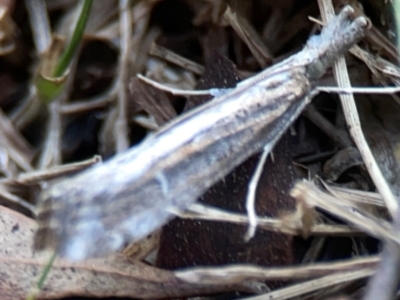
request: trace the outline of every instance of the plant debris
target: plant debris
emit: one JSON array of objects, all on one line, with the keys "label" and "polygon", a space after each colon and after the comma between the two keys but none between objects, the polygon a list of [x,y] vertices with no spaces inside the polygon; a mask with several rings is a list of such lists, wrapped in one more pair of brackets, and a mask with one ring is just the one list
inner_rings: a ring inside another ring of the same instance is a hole
[{"label": "plant debris", "polygon": [[[34,252],[33,247],[37,195],[44,184],[62,179],[138,144],[177,116],[213,99],[213,97],[172,95],[142,82],[135,75],[139,73],[172,88],[185,90],[235,87],[238,82],[292,55],[336,13],[349,3],[359,15],[369,18],[370,26],[364,38],[319,81],[320,86],[359,87],[374,87],[400,86],[397,50],[393,41],[393,20],[391,3],[383,0],[251,1],[229,0],[120,0],[94,1],[83,38],[63,79],[63,91],[50,103],[43,103],[36,89],[35,79],[45,65],[53,63],[69,38],[80,9],[80,1],[40,0],[36,6],[29,1],[8,1],[0,1],[0,122],[0,294],[3,299],[26,299],[50,256],[47,252]],[[398,199],[400,195],[400,134],[398,127],[400,100],[396,94],[348,94],[320,93],[273,150],[262,171],[256,193],[257,230],[251,241],[244,241],[249,220],[246,214],[246,198],[249,182],[257,166],[258,155],[253,156],[211,189],[186,211],[175,212],[178,216],[161,230],[109,257],[78,262],[56,259],[42,290],[36,293],[38,299],[59,299],[121,297],[136,299],[168,299],[197,297],[211,299],[394,299],[399,281],[400,247]]]}]

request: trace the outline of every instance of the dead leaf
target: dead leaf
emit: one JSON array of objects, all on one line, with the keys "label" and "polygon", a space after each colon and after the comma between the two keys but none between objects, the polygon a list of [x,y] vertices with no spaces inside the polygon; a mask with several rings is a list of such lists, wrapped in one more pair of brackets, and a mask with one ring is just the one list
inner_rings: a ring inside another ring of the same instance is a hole
[{"label": "dead leaf", "polygon": [[237,11],[235,12],[228,6],[223,15],[223,20],[233,28],[243,41],[249,48],[251,52],[256,59],[260,66],[264,68],[272,63],[272,57],[271,52],[263,42],[261,38],[257,33],[257,32],[245,18],[241,18]]},{"label": "dead leaf", "polygon": [[[127,260],[121,255],[116,255],[107,258],[87,260],[83,262],[71,262],[57,258],[39,295],[40,299],[56,299],[72,295],[88,297],[108,297],[113,296],[138,298],[142,299],[174,297],[182,297],[190,295],[220,292],[228,289],[228,286],[211,284],[186,283],[176,277],[174,272],[158,269],[139,262],[133,263]],[[41,273],[50,256],[49,252],[33,252],[32,247],[33,235],[36,228],[35,221],[7,208],[0,206],[0,293],[2,300],[10,300],[25,299]]]},{"label": "dead leaf", "polygon": [[131,82],[130,87],[132,95],[136,103],[138,103],[144,111],[145,111],[150,115],[154,116],[157,125],[161,126],[176,117],[176,113],[165,92],[161,91],[142,82],[138,78],[134,78]]},{"label": "dead leaf", "polygon": [[329,181],[334,181],[338,179],[345,171],[353,167],[363,165],[363,161],[360,153],[357,148],[349,147],[341,150],[325,163],[323,167],[323,171],[325,178],[331,180]]}]

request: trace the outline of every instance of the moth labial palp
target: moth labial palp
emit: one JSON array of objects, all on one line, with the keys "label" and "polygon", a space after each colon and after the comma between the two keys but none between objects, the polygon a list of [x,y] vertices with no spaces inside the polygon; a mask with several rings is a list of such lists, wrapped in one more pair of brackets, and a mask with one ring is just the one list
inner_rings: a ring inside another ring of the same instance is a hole
[{"label": "moth labial palp", "polygon": [[[361,38],[367,25],[365,18],[359,17],[353,20],[353,8],[347,7],[321,31],[318,44],[314,38],[299,53],[276,65],[240,83],[234,88],[220,93],[211,101],[180,116],[146,139],[139,145],[103,163],[92,167],[77,175],[52,183],[42,192],[38,206],[38,219],[39,227],[35,235],[35,249],[54,248],[59,255],[72,259],[81,259],[105,255],[120,248],[122,244],[141,239],[163,225],[172,218],[174,209],[183,210],[198,199],[209,188],[250,156],[264,149],[272,149],[276,142],[307,105],[314,88],[315,81],[334,60]],[[95,207],[96,214],[80,214],[80,212]]]}]

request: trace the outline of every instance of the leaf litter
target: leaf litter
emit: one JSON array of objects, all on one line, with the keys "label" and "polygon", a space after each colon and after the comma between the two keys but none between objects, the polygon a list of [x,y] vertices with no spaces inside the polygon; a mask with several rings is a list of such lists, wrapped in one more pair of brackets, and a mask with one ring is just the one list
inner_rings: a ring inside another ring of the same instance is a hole
[{"label": "leaf litter", "polygon": [[[141,141],[144,137],[181,113],[209,100],[203,97],[174,97],[134,79],[137,72],[175,88],[200,89],[231,87],[241,80],[295,53],[318,28],[307,17],[320,18],[320,9],[326,15],[330,1],[294,1],[211,1],[207,0],[95,1],[81,48],[75,56],[63,95],[47,108],[40,104],[32,84],[32,75],[47,57],[53,31],[65,39],[79,10],[75,1],[52,0],[34,7],[25,2],[3,1],[0,5],[0,59],[3,67],[0,76],[1,95],[0,202],[0,293],[3,299],[25,299],[51,254],[33,252],[32,241],[35,229],[34,208],[35,200],[43,182],[58,180],[98,162],[97,154],[105,159]],[[212,299],[217,297],[236,298],[250,297],[264,299],[317,299],[345,295],[353,299],[392,299],[394,289],[385,289],[376,297],[376,277],[391,287],[397,285],[398,245],[397,216],[387,211],[386,194],[376,193],[373,176],[360,159],[362,150],[350,138],[337,95],[320,94],[275,148],[262,173],[257,194],[256,208],[259,226],[254,238],[246,243],[244,237],[248,220],[244,209],[247,186],[259,158],[251,158],[214,187],[186,212],[177,213],[179,217],[144,241],[129,246],[121,253],[102,259],[93,259],[78,263],[57,259],[40,294],[42,299],[58,299],[73,296],[96,297],[124,297],[150,299],[202,296]],[[349,2],[358,13],[370,17],[371,27],[363,41],[345,56],[352,86],[399,86],[400,70],[397,65],[397,53],[391,38],[393,28],[390,3],[374,0],[360,2],[336,0],[333,4],[337,10]],[[366,95],[355,95],[363,133],[392,193],[398,198],[400,192],[397,120],[399,116],[397,95]],[[333,73],[328,73],[321,81],[321,85],[334,85]],[[393,262],[380,265],[380,249],[384,245],[384,260]],[[366,289],[366,279],[376,270],[376,275]],[[295,183],[306,178],[310,183]]]}]

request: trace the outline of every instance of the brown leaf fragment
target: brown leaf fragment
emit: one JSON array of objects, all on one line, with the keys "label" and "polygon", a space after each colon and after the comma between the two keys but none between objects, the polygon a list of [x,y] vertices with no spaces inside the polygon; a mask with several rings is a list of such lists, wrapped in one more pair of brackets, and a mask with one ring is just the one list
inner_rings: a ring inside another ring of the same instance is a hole
[{"label": "brown leaf fragment", "polygon": [[[210,25],[207,32],[202,38],[201,42],[204,59],[206,62],[210,63],[212,60],[215,52],[219,53],[224,58],[229,56],[229,35],[226,29],[222,27],[214,25]],[[204,71],[202,74],[203,75]]]},{"label": "brown leaf fragment", "polygon": [[400,136],[398,132],[398,120],[400,116],[400,109],[398,104],[393,101],[381,101],[384,100],[389,100],[386,95],[372,96],[359,97],[362,99],[356,103],[360,113],[361,123],[364,134],[374,156],[385,178],[396,196],[400,196],[400,162],[398,152],[400,141]]},{"label": "brown leaf fragment", "polygon": [[215,24],[221,23],[220,22],[223,14],[225,10],[227,5],[225,0],[210,0],[204,1],[190,0],[186,0],[186,1],[196,13],[196,15],[193,20],[193,24],[197,26],[203,25],[204,23],[211,22]]},{"label": "brown leaf fragment", "polygon": [[333,181],[337,180],[344,172],[350,168],[355,166],[359,166],[363,165],[363,161],[360,153],[357,148],[352,147],[348,147],[340,151],[325,163],[323,168],[323,172],[326,178]]},{"label": "brown leaf fragment", "polygon": [[[186,283],[176,277],[173,272],[161,270],[138,262],[134,264],[118,254],[111,257],[87,260],[82,262],[72,262],[57,258],[47,278],[43,289],[37,297],[41,299],[57,299],[73,295],[88,297],[109,297],[113,296],[146,299],[174,297],[220,292],[232,288],[232,286],[195,283]],[[7,208],[0,206],[0,294],[2,300],[9,300],[26,299],[51,255],[47,252],[36,252],[32,250],[33,234],[37,226],[33,220]]]},{"label": "brown leaf fragment", "polygon": [[175,117],[176,117],[176,113],[165,92],[161,91],[142,82],[136,77],[131,80],[130,89],[132,94],[131,96],[137,104],[138,103],[141,107],[141,108],[155,118],[157,125],[161,126],[169,121]]},{"label": "brown leaf fragment", "polygon": [[[236,69],[233,63],[225,57],[218,52],[214,51],[211,54],[209,59],[206,64],[206,69],[202,77],[197,81],[196,89],[201,89],[217,88],[221,89],[233,87],[240,79]],[[197,106],[205,103],[209,101],[213,97],[207,96],[194,96],[189,98],[183,111],[187,111]]]},{"label": "brown leaf fragment", "polygon": [[317,9],[315,1],[311,1],[311,3],[307,5],[302,9],[297,11],[295,15],[291,16],[290,13],[293,8],[293,4],[297,1],[293,1],[293,2],[290,6],[281,9],[284,14],[280,19],[281,24],[280,24],[281,29],[278,27],[272,36],[265,35],[265,39],[270,50],[273,54],[277,54],[284,48],[287,43],[292,42],[302,36],[305,32],[309,32],[312,26],[312,24],[308,19],[309,16],[313,16],[317,15]]},{"label": "brown leaf fragment", "polygon": [[127,247],[123,249],[123,254],[129,259],[133,261],[138,261],[145,260],[147,256],[149,256],[152,252],[157,250],[158,249],[161,232],[159,229],[143,239],[136,242],[130,243]]},{"label": "brown leaf fragment", "polygon": [[272,60],[271,52],[263,42],[262,40],[250,23],[239,15],[238,12],[234,11],[228,6],[225,11],[223,16],[223,20],[231,26],[240,37],[247,46],[261,67],[265,67],[271,64]]}]

